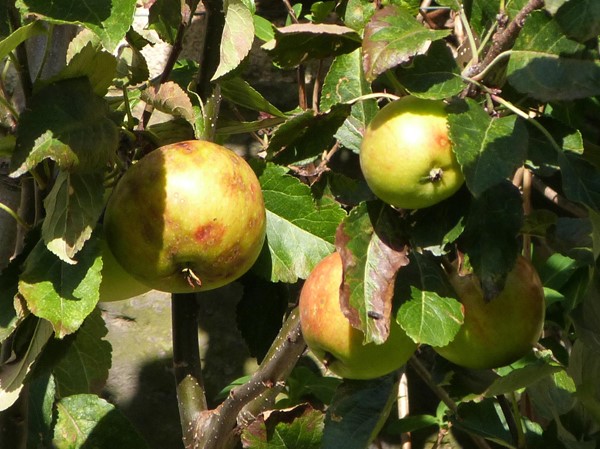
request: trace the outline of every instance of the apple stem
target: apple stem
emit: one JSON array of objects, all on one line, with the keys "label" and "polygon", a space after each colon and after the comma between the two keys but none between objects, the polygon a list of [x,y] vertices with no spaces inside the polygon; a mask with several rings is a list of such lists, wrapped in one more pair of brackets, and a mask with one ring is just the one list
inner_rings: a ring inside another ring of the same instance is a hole
[{"label": "apple stem", "polygon": [[190,267],[185,267],[182,271],[188,283],[192,288],[201,287],[202,283],[201,280],[194,272]]}]

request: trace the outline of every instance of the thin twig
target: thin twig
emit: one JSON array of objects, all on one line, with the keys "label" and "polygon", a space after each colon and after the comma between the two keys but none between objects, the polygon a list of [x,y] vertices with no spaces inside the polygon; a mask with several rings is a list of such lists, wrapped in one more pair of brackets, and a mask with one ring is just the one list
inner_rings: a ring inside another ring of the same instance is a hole
[{"label": "thin twig", "polygon": [[468,77],[472,77],[483,71],[498,55],[512,47],[524,24],[528,15],[535,10],[542,8],[544,5],[544,0],[529,0],[525,6],[519,11],[511,22],[505,27],[499,25],[498,29],[492,39],[492,43],[490,48],[483,59],[481,63],[468,68],[465,74]]},{"label": "thin twig", "polygon": [[533,176],[532,183],[533,188],[542,193],[545,198],[559,207],[577,217],[586,218],[588,215],[587,211],[582,207],[568,200],[553,189],[541,181],[537,176]]}]

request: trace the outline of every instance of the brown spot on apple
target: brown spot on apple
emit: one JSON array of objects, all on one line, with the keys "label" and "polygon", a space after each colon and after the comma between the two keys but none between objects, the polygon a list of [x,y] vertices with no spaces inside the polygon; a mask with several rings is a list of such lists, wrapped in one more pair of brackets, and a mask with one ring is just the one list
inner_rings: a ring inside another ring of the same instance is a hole
[{"label": "brown spot on apple", "polygon": [[214,222],[203,225],[197,227],[194,233],[194,237],[196,241],[200,244],[205,245],[215,245],[219,244],[222,240],[225,232],[225,227],[217,223]]}]

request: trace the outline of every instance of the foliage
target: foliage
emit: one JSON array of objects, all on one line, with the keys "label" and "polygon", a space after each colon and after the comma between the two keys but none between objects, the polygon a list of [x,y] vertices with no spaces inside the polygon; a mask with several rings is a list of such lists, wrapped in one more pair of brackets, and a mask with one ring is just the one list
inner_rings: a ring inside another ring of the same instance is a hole
[{"label": "foliage", "polygon": [[[258,261],[241,283],[246,288],[237,321],[261,365],[254,376],[233,385],[216,410],[203,410],[202,401],[178,389],[183,414],[198,409],[196,428],[183,433],[186,447],[305,448],[362,448],[379,439],[395,444],[410,433],[415,448],[429,438],[456,447],[597,448],[600,438],[600,276],[597,269],[600,252],[600,3],[596,0],[433,1],[421,10],[418,0],[343,0],[294,4],[275,19],[251,0],[204,0],[206,36],[199,62],[179,57],[184,35],[191,25],[199,1],[150,0],[137,7],[148,12],[147,29],[133,27],[136,0],[82,2],[33,0],[5,0],[0,11],[0,53],[5,67],[0,84],[0,156],[10,158],[10,177],[35,184],[35,194],[26,199],[19,225],[26,235],[14,260],[0,260],[0,418],[27,400],[27,447],[150,447],[119,411],[99,395],[111,364],[111,350],[97,305],[102,266],[98,229],[111,187],[140,157],[167,143],[196,138],[228,143],[238,133],[260,142],[258,152],[247,157],[260,180],[267,211],[267,240]],[[395,210],[373,196],[361,177],[358,156],[363,131],[380,107],[403,95],[447,101],[449,134],[466,182],[457,195],[424,210]],[[531,259],[544,283],[547,303],[545,333],[531,353],[512,365],[494,370],[470,371],[446,362],[428,348],[450,342],[462,324],[463,314],[442,267],[458,257],[475,270],[491,300],[520,252]],[[291,338],[293,313],[285,307],[317,262],[336,249],[344,256],[346,277],[341,298],[352,324],[364,332],[366,342],[382,343],[394,318],[421,347],[403,372],[365,382],[334,380],[325,372],[294,366],[303,347],[299,336]],[[273,84],[295,70],[299,101],[288,105],[262,85],[251,85],[251,63],[258,53],[269,65]],[[160,75],[152,78],[143,50],[151,44],[149,29],[173,47]],[[41,70],[56,62],[54,35],[78,26],[55,71]],[[250,421],[235,419],[244,406],[256,411]],[[266,390],[279,396],[269,403],[253,400]],[[426,399],[410,385],[424,385],[434,394]],[[408,399],[399,393],[408,378]],[[157,110],[167,119],[149,121]]]}]

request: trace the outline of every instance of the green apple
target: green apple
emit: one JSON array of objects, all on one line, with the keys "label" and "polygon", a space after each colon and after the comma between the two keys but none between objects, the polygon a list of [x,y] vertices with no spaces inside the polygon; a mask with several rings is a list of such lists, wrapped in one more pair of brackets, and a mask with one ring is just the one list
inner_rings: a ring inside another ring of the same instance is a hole
[{"label": "green apple", "polygon": [[367,343],[363,345],[364,334],[352,326],[341,310],[339,299],[339,294],[343,271],[341,258],[338,253],[333,253],[319,262],[304,283],[300,296],[299,306],[302,334],[307,345],[314,355],[332,372],[343,378],[356,379],[369,379],[379,377],[391,372],[403,366],[416,350],[416,345],[405,333],[396,321],[392,320],[388,339],[382,344]]},{"label": "green apple", "polygon": [[450,281],[462,304],[464,313],[464,323],[455,337],[447,346],[433,348],[438,354],[456,364],[467,368],[478,369],[496,368],[510,364],[527,354],[540,337],[544,323],[545,309],[543,286],[535,269],[526,258],[519,256],[514,267],[507,276],[504,288],[498,296],[486,303],[479,279],[473,274],[461,275],[455,270],[449,274]]},{"label": "green apple", "polygon": [[443,101],[426,100],[408,96],[388,104],[379,111],[367,127],[362,140],[360,152],[360,165],[366,181],[373,193],[385,202],[397,208],[406,209],[417,209],[431,206],[453,195],[463,184],[464,178],[453,151],[448,132],[447,115]]},{"label": "green apple", "polygon": [[244,159],[228,149],[213,143],[201,141],[184,141],[159,148],[146,155],[130,168],[118,182],[109,199],[105,213],[104,226],[107,242],[116,259],[132,276],[153,289],[175,293],[195,292],[217,288],[238,278],[254,264],[263,246],[266,229],[266,213],[260,184],[254,172]]},{"label": "green apple", "polygon": [[108,246],[105,239],[102,239],[100,245],[103,264],[101,273],[102,279],[99,290],[99,302],[110,302],[124,300],[141,295],[151,290],[150,288],[131,276],[117,261]]}]

